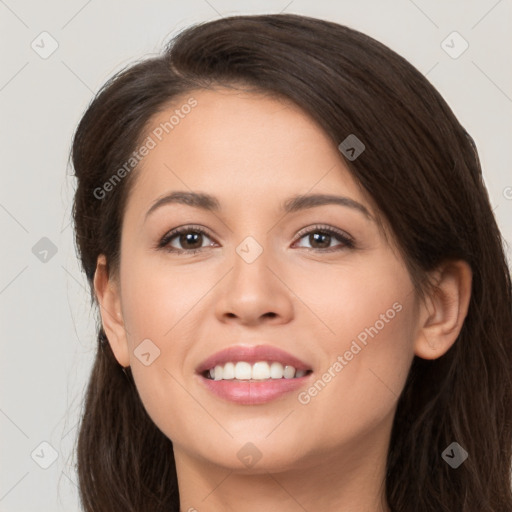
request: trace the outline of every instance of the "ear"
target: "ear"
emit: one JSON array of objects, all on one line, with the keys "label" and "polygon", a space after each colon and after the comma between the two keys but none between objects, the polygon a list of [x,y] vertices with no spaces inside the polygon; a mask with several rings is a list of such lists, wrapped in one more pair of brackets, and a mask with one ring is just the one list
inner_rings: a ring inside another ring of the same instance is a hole
[{"label": "ear", "polygon": [[101,254],[98,257],[94,278],[94,285],[95,291],[100,307],[100,311],[103,328],[107,337],[112,350],[119,364],[127,368],[130,364],[128,343],[122,313],[119,287],[118,283],[109,277],[107,268],[105,255]]},{"label": "ear", "polygon": [[437,359],[446,353],[455,342],[460,332],[467,313],[471,296],[472,272],[468,263],[461,260],[446,262],[432,274],[434,287],[420,307],[420,331],[415,343],[415,354],[424,359]]}]

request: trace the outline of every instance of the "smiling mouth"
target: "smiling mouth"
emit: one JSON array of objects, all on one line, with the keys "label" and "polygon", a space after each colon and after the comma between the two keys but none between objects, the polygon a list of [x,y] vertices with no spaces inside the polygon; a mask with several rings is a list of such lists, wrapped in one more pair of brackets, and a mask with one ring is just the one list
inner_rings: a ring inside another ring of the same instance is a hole
[{"label": "smiling mouth", "polygon": [[201,373],[203,377],[209,380],[220,381],[220,380],[237,382],[241,381],[252,382],[258,382],[283,379],[289,380],[296,379],[312,374],[312,370],[297,369],[293,366],[289,365],[284,365],[279,362],[273,361],[260,361],[253,363],[242,361],[237,362],[228,362],[214,367]]}]

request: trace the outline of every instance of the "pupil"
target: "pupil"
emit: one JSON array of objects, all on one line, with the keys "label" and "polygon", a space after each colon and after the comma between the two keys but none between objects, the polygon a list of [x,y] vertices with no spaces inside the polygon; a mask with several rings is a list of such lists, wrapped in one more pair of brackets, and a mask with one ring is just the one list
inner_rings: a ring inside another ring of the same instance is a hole
[{"label": "pupil", "polygon": [[312,235],[315,242],[318,242],[320,237],[321,238],[324,237],[328,239],[328,240],[327,244],[324,243],[323,246],[321,242],[320,240],[320,245],[321,243],[322,247],[326,245],[327,246],[328,248],[329,244],[330,235],[328,235],[320,233],[316,233]]},{"label": "pupil", "polygon": [[[188,233],[184,235],[183,234],[180,241],[181,243],[185,242],[185,245],[189,245],[194,243],[194,237],[196,243],[201,234],[197,233]],[[201,246],[200,242],[199,244],[199,248]]]}]

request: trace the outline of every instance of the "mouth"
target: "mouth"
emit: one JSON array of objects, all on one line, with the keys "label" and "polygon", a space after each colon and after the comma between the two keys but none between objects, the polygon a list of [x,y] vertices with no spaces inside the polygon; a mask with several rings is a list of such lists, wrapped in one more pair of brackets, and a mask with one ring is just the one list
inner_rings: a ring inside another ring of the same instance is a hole
[{"label": "mouth", "polygon": [[230,347],[211,356],[202,363],[196,370],[202,383],[210,392],[226,401],[247,405],[262,404],[278,398],[304,385],[313,372],[313,368],[293,355],[269,345],[249,346],[239,346]]}]

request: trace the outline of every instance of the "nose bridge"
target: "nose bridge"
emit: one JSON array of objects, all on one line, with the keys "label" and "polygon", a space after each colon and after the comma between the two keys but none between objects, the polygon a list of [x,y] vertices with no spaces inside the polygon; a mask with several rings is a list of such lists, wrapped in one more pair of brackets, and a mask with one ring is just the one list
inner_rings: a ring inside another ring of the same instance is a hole
[{"label": "nose bridge", "polygon": [[[265,268],[265,264],[270,265],[275,256],[271,254],[273,245],[272,240],[273,231],[270,230],[269,222],[270,221],[260,209],[258,203],[253,197],[251,201],[247,200],[243,204],[239,204],[238,215],[230,221],[234,244],[233,245],[235,253],[233,262],[235,266],[234,271],[250,270],[250,273],[254,272],[254,267]],[[239,199],[243,202],[243,197]]]},{"label": "nose bridge", "polygon": [[264,227],[256,232],[254,230],[244,237],[235,247],[232,259],[232,269],[222,290],[220,298],[217,303],[217,313],[222,317],[235,315],[243,322],[253,322],[264,316],[280,317],[282,320],[289,317],[292,311],[291,299],[286,287],[274,274],[279,267],[279,263],[272,249],[271,237],[267,236],[267,232]]},{"label": "nose bridge", "polygon": [[272,272],[270,272],[269,267],[275,266],[275,258],[271,253],[267,237],[260,233],[256,235],[252,234],[246,235],[242,240],[235,248],[235,253],[233,259],[232,281],[231,286],[235,286],[248,295],[268,291],[274,287],[271,281],[273,277]]},{"label": "nose bridge", "polygon": [[[238,245],[235,250],[235,251],[239,258],[248,265],[252,265],[255,261],[260,260],[260,264],[266,261],[267,259],[269,247],[268,241],[266,235],[264,240],[262,240],[262,234],[257,234],[258,240],[255,236],[251,235],[246,236]],[[261,257],[265,252],[265,256]]]}]

